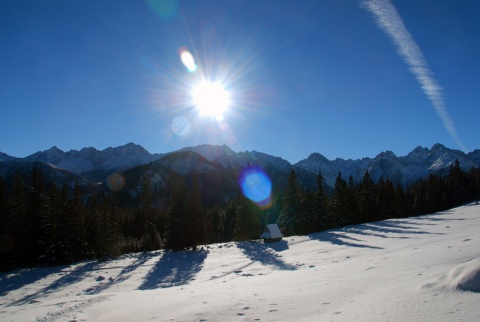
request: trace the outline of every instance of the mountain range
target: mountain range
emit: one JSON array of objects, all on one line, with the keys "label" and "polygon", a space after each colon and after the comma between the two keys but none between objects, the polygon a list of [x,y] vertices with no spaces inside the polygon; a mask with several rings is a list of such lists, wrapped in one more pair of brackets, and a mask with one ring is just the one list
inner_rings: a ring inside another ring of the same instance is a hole
[{"label": "mountain range", "polygon": [[235,152],[225,145],[200,145],[162,154],[152,154],[139,145],[130,143],[117,147],[110,147],[101,151],[91,147],[65,152],[56,147],[35,153],[24,158],[17,158],[0,152],[0,177],[13,177],[12,172],[21,169],[24,173],[40,162],[57,181],[74,176],[80,177],[83,182],[105,183],[112,173],[121,173],[126,177],[130,177],[137,183],[132,183],[132,190],[146,172],[155,185],[164,185],[170,175],[187,175],[200,172],[206,179],[213,176],[219,180],[223,177],[228,178],[229,186],[235,186],[235,173],[249,165],[253,165],[263,168],[271,178],[274,186],[283,187],[293,168],[303,186],[316,189],[316,177],[320,171],[325,179],[326,186],[332,188],[339,173],[347,180],[351,175],[355,182],[361,181],[367,169],[373,180],[377,181],[382,177],[390,180],[395,184],[406,186],[421,178],[425,178],[430,174],[446,174],[457,159],[462,169],[466,170],[480,166],[480,150],[477,149],[467,154],[461,151],[448,148],[441,144],[434,144],[432,148],[418,147],[405,156],[398,157],[391,151],[382,152],[375,157],[355,160],[338,158],[330,161],[319,153],[314,153],[294,165],[279,157],[256,151]]}]

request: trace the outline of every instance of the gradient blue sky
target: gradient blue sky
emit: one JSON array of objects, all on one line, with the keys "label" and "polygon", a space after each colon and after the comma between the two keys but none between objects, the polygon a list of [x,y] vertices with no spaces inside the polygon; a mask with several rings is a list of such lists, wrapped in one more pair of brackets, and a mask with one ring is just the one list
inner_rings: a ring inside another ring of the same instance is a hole
[{"label": "gradient blue sky", "polygon": [[[294,163],[317,151],[330,159],[372,157],[388,149],[400,156],[405,155],[417,146],[431,147],[435,142],[467,152],[480,148],[480,0],[408,0],[387,2],[340,0],[268,0],[168,1],[0,0],[0,151],[12,156],[23,157],[55,145],[65,151],[91,146],[101,149],[133,142],[141,145],[152,153],[162,153],[200,144],[226,144],[236,151],[255,150],[281,157]],[[203,78],[223,83],[231,97],[231,105],[221,121],[199,115],[191,100],[191,88]],[[180,61],[179,50],[183,46],[193,54],[199,69],[191,74]]]}]

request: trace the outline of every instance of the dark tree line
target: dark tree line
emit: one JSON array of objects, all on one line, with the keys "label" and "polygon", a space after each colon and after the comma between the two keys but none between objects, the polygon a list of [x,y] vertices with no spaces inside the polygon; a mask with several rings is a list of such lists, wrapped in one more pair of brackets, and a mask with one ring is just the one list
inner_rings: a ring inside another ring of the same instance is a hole
[{"label": "dark tree line", "polygon": [[73,187],[68,187],[65,183],[59,188],[52,182],[49,186],[43,177],[41,167],[34,167],[30,177],[24,179],[18,172],[15,176],[13,187],[8,191],[5,183],[0,177],[0,268],[5,269],[16,267],[25,267],[41,264],[56,264],[72,262],[88,258],[99,258],[109,255],[116,255],[120,253],[117,244],[119,234],[115,222],[116,218],[115,209],[107,202],[100,204],[95,194],[85,203],[77,180]]},{"label": "dark tree line", "polygon": [[321,174],[318,175],[318,190],[313,192],[301,188],[296,179],[295,173],[292,169],[283,200],[283,208],[280,215],[279,224],[286,235],[301,234],[306,234],[344,226],[388,219],[423,215],[449,209],[473,201],[480,199],[480,168],[472,168],[468,173],[461,169],[458,160],[450,168],[448,175],[444,177],[432,174],[427,178],[419,180],[412,185],[405,189],[399,185],[395,185],[388,179],[381,178],[375,184],[367,170],[361,182],[355,183],[351,177],[346,180],[338,172],[332,196],[325,196],[322,185],[323,178]]},{"label": "dark tree line", "polygon": [[169,184],[167,203],[161,205],[155,197],[159,192],[154,190],[147,176],[141,178],[139,199],[135,207],[124,205],[116,192],[105,190],[83,191],[78,181],[74,184],[58,186],[44,178],[40,167],[34,167],[30,176],[16,175],[10,187],[0,178],[0,269],[5,270],[20,267],[61,264],[87,259],[103,259],[125,253],[147,251],[163,248],[174,250],[193,249],[205,244],[257,238],[265,224],[277,222],[285,235],[306,234],[342,226],[386,219],[420,215],[448,209],[480,198],[480,170],[476,167],[465,173],[456,162],[445,177],[433,175],[418,181],[406,189],[382,178],[375,184],[367,170],[362,181],[357,183],[351,178],[343,179],[340,172],[337,177],[332,195],[325,193],[322,174],[318,174],[316,191],[305,189],[299,184],[294,169],[291,173],[285,189],[272,196],[272,205],[268,208],[261,208],[238,192],[222,205],[218,203],[205,209],[198,177],[194,176],[188,183],[182,178],[173,178]]}]

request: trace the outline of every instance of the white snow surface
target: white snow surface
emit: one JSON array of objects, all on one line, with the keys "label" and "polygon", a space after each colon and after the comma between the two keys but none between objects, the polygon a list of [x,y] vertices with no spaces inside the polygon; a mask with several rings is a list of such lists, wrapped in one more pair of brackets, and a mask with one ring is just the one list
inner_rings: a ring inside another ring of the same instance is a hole
[{"label": "white snow surface", "polygon": [[480,205],[471,204],[443,212],[425,216],[376,222],[303,236],[286,237],[282,242],[266,244],[256,241],[210,245],[201,251],[169,252],[161,251],[127,255],[115,260],[102,262],[89,261],[67,266],[18,270],[0,274],[0,321],[289,321],[480,321]]}]

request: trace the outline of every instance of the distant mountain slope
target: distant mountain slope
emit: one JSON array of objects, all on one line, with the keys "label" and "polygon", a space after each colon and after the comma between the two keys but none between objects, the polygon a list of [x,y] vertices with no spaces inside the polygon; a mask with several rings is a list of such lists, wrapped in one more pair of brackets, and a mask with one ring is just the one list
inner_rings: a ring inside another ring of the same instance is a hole
[{"label": "distant mountain slope", "polygon": [[139,145],[129,143],[115,148],[110,147],[101,151],[91,147],[81,149],[80,151],[74,150],[67,152],[62,151],[55,146],[48,150],[35,153],[25,158],[28,161],[32,161],[43,162],[74,173],[85,175],[90,178],[98,176],[99,173],[106,173],[114,171],[123,170],[154,161],[163,156],[159,154],[151,154]]},{"label": "distant mountain slope", "polygon": [[[0,162],[0,176],[7,184],[7,186],[13,184],[15,175],[19,174],[22,178],[30,178],[34,168],[41,170],[42,176],[46,183],[55,183],[59,186],[65,183],[70,187],[73,187],[77,179],[78,179],[80,186],[85,187],[93,187],[95,185],[83,177],[75,174],[66,170],[61,169],[54,166],[53,165],[35,161],[14,161]],[[22,182],[25,184],[30,184],[29,180]]]},{"label": "distant mountain slope", "polygon": [[367,169],[374,181],[378,181],[381,177],[405,186],[432,173],[443,174],[448,173],[449,167],[458,159],[463,170],[469,170],[472,166],[480,167],[480,150],[475,150],[467,154],[461,151],[450,149],[440,144],[436,144],[430,149],[422,147],[418,147],[405,156],[398,157],[391,151],[382,152],[374,158],[365,158],[357,160],[346,160],[339,158],[330,161],[319,153],[313,153],[307,158],[293,165],[280,157],[270,155],[256,151],[233,152],[228,146],[208,145],[201,145],[194,147],[187,147],[177,151],[163,154],[151,154],[142,147],[132,143],[122,146],[99,151],[92,147],[64,152],[56,147],[33,154],[25,158],[15,158],[0,152],[0,162],[12,162],[29,161],[42,162],[83,176],[90,180],[104,182],[110,173],[122,171],[155,162],[164,169],[182,175],[189,174],[193,172],[214,173],[219,176],[235,173],[249,165],[254,165],[264,168],[271,177],[282,187],[286,181],[291,170],[295,169],[298,178],[305,187],[316,188],[316,177],[320,171],[325,179],[326,185],[332,188],[339,171],[346,181],[351,175],[356,182],[361,181]]},{"label": "distant mountain slope", "polygon": [[338,159],[330,161],[320,154],[316,153],[311,154],[308,158],[297,163],[296,166],[315,173],[321,171],[327,184],[333,187],[337,175],[340,171],[343,178],[348,179],[351,175],[356,182],[361,181],[366,170],[368,170],[373,180],[376,181],[382,177],[390,179],[392,182],[407,185],[432,173],[438,173],[443,174],[447,173],[450,167],[458,160],[462,169],[467,170],[474,166],[476,167],[480,166],[480,150],[476,150],[470,153],[466,154],[460,151],[447,148],[440,144],[435,144],[431,149],[420,147],[416,148],[406,156],[398,157],[391,151],[383,152],[378,155],[374,158],[366,158],[359,160],[348,160]]},{"label": "distant mountain slope", "polygon": [[2,152],[0,152],[0,162],[13,161],[19,160],[19,158],[16,158],[8,155]]}]

